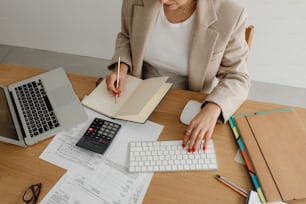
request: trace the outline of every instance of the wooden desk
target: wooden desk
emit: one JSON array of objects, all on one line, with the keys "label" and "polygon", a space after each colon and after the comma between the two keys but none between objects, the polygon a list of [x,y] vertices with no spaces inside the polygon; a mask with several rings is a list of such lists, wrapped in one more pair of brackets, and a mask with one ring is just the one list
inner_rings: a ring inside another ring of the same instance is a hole
[{"label": "wooden desk", "polygon": [[[237,151],[237,147],[228,124],[217,124],[213,137],[217,154],[218,166],[218,171],[183,172],[155,173],[152,180],[145,197],[143,203],[176,203],[194,203],[235,204],[244,203],[244,198],[215,179],[216,174],[223,175],[245,189],[252,188],[251,181],[244,166],[241,165],[233,160]],[[32,146],[25,148],[0,142],[0,202],[9,204],[22,203],[22,195],[28,186],[35,183],[42,182],[43,186],[39,200],[42,199],[66,171],[38,158],[42,152],[51,140],[51,138]],[[181,139],[186,126],[179,122],[179,115],[186,102],[190,99],[202,101],[206,95],[195,92],[171,89],[169,92],[149,119],[165,126],[158,140]],[[7,85],[20,80],[45,71],[47,70],[20,67],[12,65],[0,65],[0,84]],[[96,77],[83,76],[72,74],[67,74],[77,95],[81,98],[85,95],[90,93],[95,87]],[[237,112],[240,113],[260,111],[285,107],[281,105],[251,101],[246,101]],[[306,125],[306,109],[297,108],[298,115]],[[306,203],[306,200],[302,201],[291,202],[293,203]]]}]

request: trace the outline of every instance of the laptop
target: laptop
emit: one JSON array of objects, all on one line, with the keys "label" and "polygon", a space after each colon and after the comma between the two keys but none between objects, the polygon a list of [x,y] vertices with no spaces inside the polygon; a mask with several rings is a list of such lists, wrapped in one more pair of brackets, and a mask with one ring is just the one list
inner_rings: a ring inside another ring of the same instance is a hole
[{"label": "laptop", "polygon": [[18,82],[10,85],[8,87],[0,85],[0,141],[22,146],[29,146],[37,143],[54,135],[60,131],[67,129],[87,120],[87,115],[77,96],[74,92],[71,84],[63,68],[58,68]]}]

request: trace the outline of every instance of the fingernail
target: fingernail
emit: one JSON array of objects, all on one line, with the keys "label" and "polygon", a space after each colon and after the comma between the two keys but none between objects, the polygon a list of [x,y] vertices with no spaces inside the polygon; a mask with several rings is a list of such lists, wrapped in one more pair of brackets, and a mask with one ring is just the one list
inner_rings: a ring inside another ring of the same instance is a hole
[{"label": "fingernail", "polygon": [[191,151],[191,149],[189,147],[188,150],[189,154]]},{"label": "fingernail", "polygon": [[185,148],[186,146],[186,144],[182,143],[182,147]]},{"label": "fingernail", "polygon": [[203,146],[203,151],[206,151],[206,146]]}]

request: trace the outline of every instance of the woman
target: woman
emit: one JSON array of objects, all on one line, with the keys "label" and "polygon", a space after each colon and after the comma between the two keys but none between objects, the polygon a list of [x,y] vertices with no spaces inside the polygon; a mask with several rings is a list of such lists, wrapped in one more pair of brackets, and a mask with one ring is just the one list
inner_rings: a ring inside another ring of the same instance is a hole
[{"label": "woman", "polygon": [[[201,141],[204,140],[203,150],[211,137],[217,121],[226,122],[246,98],[250,87],[250,81],[247,69],[246,60],[248,53],[248,48],[244,38],[247,18],[246,10],[230,0],[123,0],[121,30],[117,36],[115,52],[110,67],[113,71],[106,79],[109,91],[119,95],[124,89],[125,78],[128,73],[138,77],[168,76],[174,88],[179,88],[208,93],[207,97],[203,103],[201,111],[194,117],[185,131],[182,146],[187,146],[190,153],[196,151]],[[121,59],[119,89],[115,88],[117,65],[116,65],[119,55]]]}]

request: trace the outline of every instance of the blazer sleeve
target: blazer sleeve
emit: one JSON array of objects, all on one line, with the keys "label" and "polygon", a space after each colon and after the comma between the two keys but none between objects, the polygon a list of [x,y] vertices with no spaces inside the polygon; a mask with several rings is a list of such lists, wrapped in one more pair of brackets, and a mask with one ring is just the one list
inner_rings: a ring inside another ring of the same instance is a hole
[{"label": "blazer sleeve", "polygon": [[247,68],[247,58],[249,49],[245,40],[245,30],[247,26],[247,14],[244,8],[241,13],[234,27],[233,27],[231,36],[225,50],[217,75],[219,82],[217,85],[207,97],[202,105],[204,105],[208,102],[212,102],[220,106],[222,111],[220,118],[222,122],[226,122],[229,118],[247,98],[250,87],[250,81],[249,74]]},{"label": "blazer sleeve", "polygon": [[120,56],[121,62],[123,62],[129,66],[129,70],[131,73],[132,65],[131,53],[130,38],[130,25],[132,21],[132,16],[131,14],[132,10],[128,0],[124,0],[123,2],[122,0],[121,17],[121,29],[117,36],[115,44],[115,52],[112,58],[112,61],[108,68],[111,69],[113,68],[115,64],[117,64],[119,56]]}]

